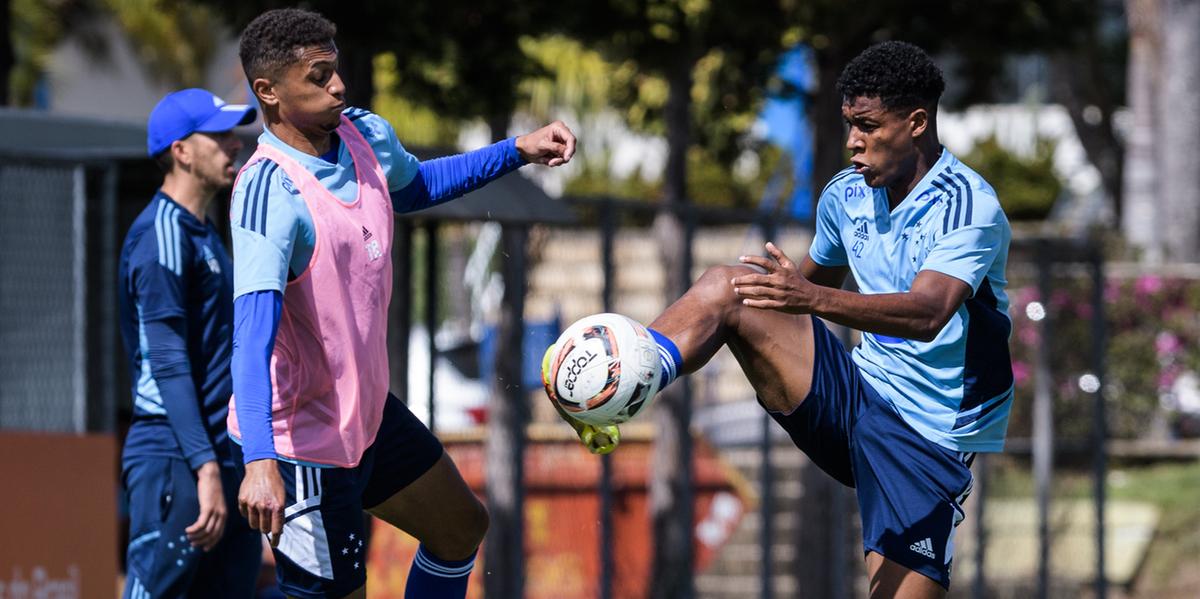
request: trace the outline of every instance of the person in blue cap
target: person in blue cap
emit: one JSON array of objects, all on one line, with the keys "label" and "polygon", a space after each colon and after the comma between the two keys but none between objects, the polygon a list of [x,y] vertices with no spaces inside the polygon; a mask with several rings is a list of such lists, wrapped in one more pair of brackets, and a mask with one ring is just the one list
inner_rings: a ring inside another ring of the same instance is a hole
[{"label": "person in blue cap", "polygon": [[127,551],[126,599],[181,597],[252,597],[261,561],[261,539],[238,513],[236,499],[240,478],[232,465],[226,428],[227,407],[232,388],[230,369],[233,321],[232,262],[207,212],[217,192],[229,189],[235,177],[234,161],[242,146],[232,129],[255,121],[257,109],[244,105],[230,105],[204,89],[187,89],[165,95],[148,119],[147,151],[164,173],[162,185],[129,229],[122,248],[119,265],[120,328],[131,368],[133,419],[122,453],[122,482],[130,510],[130,541]]}]

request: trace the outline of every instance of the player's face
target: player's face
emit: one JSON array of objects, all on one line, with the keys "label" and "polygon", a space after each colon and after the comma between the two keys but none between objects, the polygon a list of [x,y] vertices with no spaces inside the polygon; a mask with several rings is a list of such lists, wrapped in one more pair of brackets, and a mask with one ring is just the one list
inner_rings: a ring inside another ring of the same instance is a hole
[{"label": "player's face", "polygon": [[195,133],[179,143],[186,144],[191,171],[204,185],[216,189],[231,187],[235,177],[234,161],[243,144],[232,131],[213,133]]},{"label": "player's face", "polygon": [[330,133],[339,126],[341,113],[345,108],[345,86],[337,72],[338,62],[338,50],[332,41],[323,45],[304,48],[300,53],[299,60],[286,68],[274,86],[279,103],[279,114],[282,119],[301,131],[309,133]]},{"label": "player's face", "polygon": [[[856,172],[863,176],[867,185],[874,187],[886,187],[905,179],[916,167],[917,156],[915,138],[918,133],[914,128],[915,120],[925,121],[913,118],[916,111],[897,111],[885,109],[879,97],[860,97],[845,99],[842,108],[843,118],[849,128],[846,145],[851,154],[851,160]],[[925,109],[916,109],[923,113]]]}]

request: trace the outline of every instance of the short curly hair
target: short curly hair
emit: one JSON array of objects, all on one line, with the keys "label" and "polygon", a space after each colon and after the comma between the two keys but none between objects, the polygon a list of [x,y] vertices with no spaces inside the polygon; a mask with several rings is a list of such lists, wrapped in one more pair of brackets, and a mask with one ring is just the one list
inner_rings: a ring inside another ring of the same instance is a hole
[{"label": "short curly hair", "polygon": [[270,78],[276,76],[299,59],[299,51],[304,48],[325,44],[333,41],[337,31],[336,25],[318,13],[302,9],[288,8],[267,11],[257,17],[247,25],[242,34],[239,47],[239,57],[248,80],[253,81],[258,78]]},{"label": "short curly hair", "polygon": [[896,41],[885,41],[869,47],[848,63],[838,79],[837,86],[845,101],[861,97],[878,97],[886,110],[909,110],[921,107],[934,111],[945,86],[942,72],[924,50],[912,44]]}]

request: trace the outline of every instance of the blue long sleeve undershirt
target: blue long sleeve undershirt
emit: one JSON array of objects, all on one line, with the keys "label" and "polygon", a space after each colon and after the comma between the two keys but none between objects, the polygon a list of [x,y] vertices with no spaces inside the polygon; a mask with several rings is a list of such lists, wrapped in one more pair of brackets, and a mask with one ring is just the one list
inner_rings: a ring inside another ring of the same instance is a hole
[{"label": "blue long sleeve undershirt", "polygon": [[186,323],[182,316],[147,320],[143,323],[147,344],[145,359],[149,360],[152,375],[162,399],[168,423],[190,468],[196,470],[205,463],[216,460],[214,449],[206,431],[197,396],[186,344]]},{"label": "blue long sleeve undershirt", "polygon": [[276,457],[272,428],[272,388],[270,374],[270,361],[282,312],[282,293],[274,290],[262,290],[236,297],[234,304],[234,333],[231,372],[243,453],[244,463]]},{"label": "blue long sleeve undershirt", "polygon": [[[245,464],[256,460],[276,458],[272,428],[270,360],[282,312],[282,294],[274,289],[245,293],[236,298],[234,304],[234,335],[232,365],[233,388]],[[456,198],[481,187],[525,164],[516,148],[514,137],[471,152],[420,162],[417,173],[407,186],[390,194],[394,211],[398,213],[417,211]]]}]

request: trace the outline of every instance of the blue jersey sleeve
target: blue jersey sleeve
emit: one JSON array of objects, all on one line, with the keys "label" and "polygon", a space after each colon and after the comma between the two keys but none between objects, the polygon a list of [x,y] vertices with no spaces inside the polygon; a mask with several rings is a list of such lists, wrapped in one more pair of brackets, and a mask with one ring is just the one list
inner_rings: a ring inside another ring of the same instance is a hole
[{"label": "blue jersey sleeve", "polygon": [[394,210],[402,213],[424,209],[443,201],[453,199],[479,188],[496,179],[518,168],[524,164],[515,146],[515,138],[510,138],[471,152],[420,162],[416,176],[404,188],[391,194]]},{"label": "blue jersey sleeve", "polygon": [[839,193],[840,187],[834,183],[827,186],[820,196],[818,204],[814,236],[809,252],[813,261],[822,266],[831,267],[845,266],[849,264],[845,248],[841,238],[841,219],[843,210]]},{"label": "blue jersey sleeve", "polygon": [[983,282],[1000,252],[1007,248],[1012,232],[996,198],[982,195],[979,190],[975,190],[975,203],[970,225],[961,226],[942,235],[936,240],[922,264],[921,270],[933,270],[959,279],[970,285],[973,294]]},{"label": "blue jersey sleeve", "polygon": [[278,291],[282,293],[287,282],[299,231],[300,218],[295,207],[295,202],[302,202],[294,186],[283,171],[274,162],[263,160],[249,167],[240,177],[232,195],[230,216],[234,258],[234,297],[257,291]]},{"label": "blue jersey sleeve", "polygon": [[358,129],[371,146],[387,179],[389,191],[394,192],[402,189],[412,181],[417,173],[419,161],[401,145],[391,124],[381,117],[369,111],[357,108],[348,108],[344,113]]},{"label": "blue jersey sleeve", "polygon": [[188,296],[186,274],[191,258],[191,247],[178,232],[177,222],[170,218],[160,218],[155,230],[144,235],[131,256],[130,275],[138,305],[141,353],[161,396],[168,423],[190,467],[195,470],[205,463],[216,459],[201,413],[187,348],[186,300]]},{"label": "blue jersey sleeve", "polygon": [[234,328],[233,351],[231,368],[236,409],[245,463],[263,459],[276,458],[272,425],[272,385],[270,375],[270,361],[282,310],[282,294],[276,291],[256,291],[237,297],[234,303]]}]

